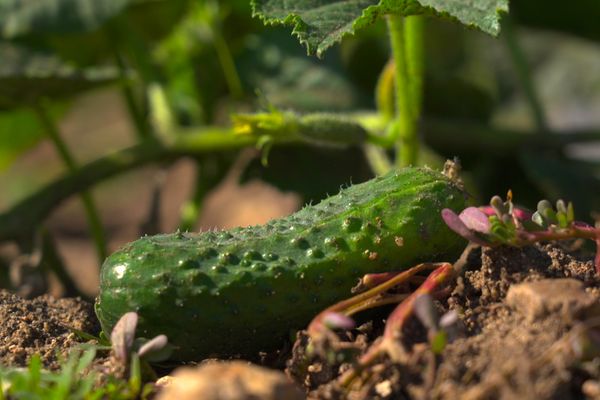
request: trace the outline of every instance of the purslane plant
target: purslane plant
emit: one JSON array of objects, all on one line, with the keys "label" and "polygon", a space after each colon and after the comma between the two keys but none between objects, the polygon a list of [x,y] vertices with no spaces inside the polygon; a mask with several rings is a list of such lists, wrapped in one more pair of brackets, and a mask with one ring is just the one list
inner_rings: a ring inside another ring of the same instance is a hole
[{"label": "purslane plant", "polygon": [[494,196],[488,206],[476,207],[469,207],[458,214],[449,209],[442,210],[442,216],[447,225],[454,231],[471,242],[486,246],[506,245],[519,247],[543,241],[578,239],[586,239],[593,240],[596,244],[595,266],[596,272],[600,275],[600,228],[580,221],[575,220],[572,202],[566,203],[562,200],[557,200],[555,209],[548,200],[541,200],[537,206],[537,210],[533,213],[523,208],[514,205],[510,190],[505,202],[498,196]]},{"label": "purslane plant", "polygon": [[[403,358],[399,339],[408,318],[415,314],[427,329],[432,351],[437,354],[442,351],[448,339],[446,329],[453,330],[449,325],[457,317],[450,312],[442,330],[430,299],[448,294],[445,288],[455,277],[452,264],[446,263],[426,264],[416,266],[401,273],[371,274],[362,279],[361,287],[370,289],[330,307],[317,316],[308,327],[308,334],[312,338],[311,353],[324,355],[329,359],[340,359],[331,356],[331,352],[345,350],[344,355],[356,356],[339,340],[332,330],[346,330],[354,327],[354,321],[348,317],[358,311],[402,300],[388,318],[383,336],[368,349],[337,381],[346,388],[357,380],[364,380],[369,374],[369,369],[384,352],[395,361]],[[547,200],[539,201],[535,213],[514,205],[510,190],[505,201],[498,196],[492,198],[489,205],[478,207],[468,207],[458,214],[450,209],[441,210],[442,218],[451,229],[471,242],[484,246],[491,247],[500,245],[523,246],[542,241],[577,239],[589,239],[595,241],[597,248],[595,259],[596,272],[600,274],[600,228],[575,219],[573,204],[558,200],[555,207]],[[416,291],[411,293],[389,294],[388,290],[410,280],[414,275],[429,270],[433,270]]]}]

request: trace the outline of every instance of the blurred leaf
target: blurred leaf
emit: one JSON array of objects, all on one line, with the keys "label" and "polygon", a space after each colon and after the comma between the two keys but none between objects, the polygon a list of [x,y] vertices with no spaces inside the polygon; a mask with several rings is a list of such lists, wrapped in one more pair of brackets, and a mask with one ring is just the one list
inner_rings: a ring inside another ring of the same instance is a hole
[{"label": "blurred leaf", "polygon": [[496,37],[500,30],[499,13],[508,11],[508,0],[480,0],[476,2],[461,2],[449,0],[406,0],[401,2],[389,0],[302,0],[291,2],[284,0],[252,0],[254,12],[267,24],[281,24],[293,26],[293,32],[306,47],[309,54],[315,53],[320,57],[323,52],[346,36],[370,24],[387,14],[408,16],[422,14],[450,18],[468,26],[477,28]]},{"label": "blurred leaf", "polygon": [[[55,10],[57,14],[45,15],[43,7],[27,12],[41,19],[45,18],[49,21],[43,29],[27,29],[20,33],[18,37],[19,42],[54,52],[64,59],[75,62],[79,65],[93,65],[104,62],[114,56],[115,47],[122,46],[126,39],[131,40],[128,36],[137,37],[148,43],[153,43],[165,37],[186,12],[189,0],[118,0],[113,3],[123,3],[119,8],[115,7],[110,9],[114,12],[102,14],[102,18],[95,18],[96,23],[91,24],[82,16],[65,9]],[[83,3],[76,0],[46,0],[42,1],[23,3],[48,3],[53,1],[63,3],[76,3],[81,5],[73,8],[83,7]],[[107,3],[112,0],[94,0],[94,3]],[[2,17],[0,17],[0,36],[2,36],[1,25]],[[0,4],[5,2],[10,0],[0,0]],[[76,19],[72,24],[69,18]],[[93,7],[87,10],[92,13]]]},{"label": "blurred leaf", "polygon": [[337,53],[332,54],[326,61],[307,58],[301,48],[293,39],[279,30],[267,31],[262,35],[249,38],[247,42],[247,50],[238,60],[238,67],[243,81],[249,89],[259,88],[261,93],[271,105],[284,109],[289,108],[303,112],[318,111],[336,111],[349,110],[367,106],[367,102],[344,75],[339,57]]},{"label": "blurred leaf", "polygon": [[116,71],[110,68],[98,68],[78,69],[64,62],[52,55],[34,51],[6,43],[0,43],[0,58],[2,62],[0,66],[0,109],[32,104],[41,98],[46,97],[54,99],[71,96],[85,90],[114,81],[117,77]]},{"label": "blurred leaf", "polygon": [[69,34],[93,31],[97,29],[110,19],[126,11],[130,23],[137,27],[145,26],[144,30],[155,37],[171,27],[174,17],[178,19],[188,0],[38,0],[34,1],[0,0],[0,36],[11,39],[17,37],[53,34]]},{"label": "blurred leaf", "polygon": [[586,38],[596,40],[600,40],[600,2],[596,0],[580,0],[566,3],[561,0],[513,0],[511,3],[511,15],[521,24],[538,28],[556,30],[577,35]]},{"label": "blurred leaf", "polygon": [[600,179],[597,178],[599,169],[597,165],[572,161],[533,151],[521,151],[520,156],[520,161],[530,180],[543,191],[546,197],[554,200],[559,199],[564,199],[572,202],[580,219],[588,220],[592,212],[600,209]]},{"label": "blurred leaf", "polygon": [[138,319],[138,315],[134,312],[127,312],[118,320],[111,333],[111,338],[112,348],[117,359],[124,363],[127,361],[135,339],[135,335]]},{"label": "blurred leaf", "polygon": [[341,150],[335,150],[301,146],[292,147],[274,147],[270,154],[268,167],[261,166],[260,160],[252,161],[241,179],[245,181],[254,178],[258,178],[270,183],[284,191],[293,191],[302,195],[305,202],[316,202],[332,194],[339,192],[340,187],[362,182],[373,176],[360,148],[352,148]]},{"label": "blurred leaf", "polygon": [[45,136],[41,128],[35,115],[32,111],[23,109],[0,113],[0,173],[8,168],[19,155],[36,145]]},{"label": "blurred leaf", "polygon": [[132,0],[39,0],[33,1],[11,0],[0,0],[0,36],[11,38],[32,34],[79,32],[95,29],[106,20],[122,11]]},{"label": "blurred leaf", "polygon": [[465,119],[487,121],[491,115],[494,109],[494,99],[487,89],[482,87],[476,83],[466,80],[459,76],[448,76],[444,77],[428,75],[425,80],[424,113],[429,116],[442,117],[450,117],[458,119]]}]

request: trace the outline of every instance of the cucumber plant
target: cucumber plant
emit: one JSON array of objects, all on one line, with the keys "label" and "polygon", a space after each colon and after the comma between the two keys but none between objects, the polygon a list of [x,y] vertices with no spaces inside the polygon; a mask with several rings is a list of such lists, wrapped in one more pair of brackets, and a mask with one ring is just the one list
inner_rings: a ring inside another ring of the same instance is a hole
[{"label": "cucumber plant", "polygon": [[[265,161],[270,149],[292,144],[321,147],[361,147],[374,173],[383,177],[348,189],[318,205],[311,206],[290,217],[260,227],[198,234],[178,233],[143,238],[112,255],[103,267],[97,309],[105,331],[110,331],[124,313],[134,310],[140,314],[140,328],[145,336],[166,332],[176,346],[175,359],[190,359],[212,354],[251,354],[275,344],[271,332],[282,338],[288,330],[304,326],[319,310],[343,298],[358,277],[366,273],[406,269],[415,262],[451,258],[464,243],[442,224],[439,210],[449,207],[443,214],[450,227],[469,239],[488,244],[504,243],[521,244],[545,238],[558,238],[570,235],[598,240],[595,229],[574,222],[569,207],[551,213],[546,206],[533,221],[541,227],[530,231],[516,214],[490,216],[488,222],[472,210],[457,216],[464,205],[463,191],[451,181],[434,172],[410,168],[384,175],[395,166],[419,165],[425,160],[418,134],[424,98],[424,17],[443,17],[496,36],[500,30],[500,15],[508,10],[508,0],[485,0],[460,4],[454,1],[313,1],[251,0],[252,13],[267,24],[288,25],[310,53],[319,56],[343,38],[381,19],[387,22],[392,59],[382,74],[377,92],[378,112],[347,113],[284,111],[272,107],[267,112],[233,114],[231,126],[208,125],[218,119],[211,79],[222,71],[227,92],[236,99],[243,98],[245,90],[225,35],[224,20],[241,2],[202,1],[189,6],[185,0],[133,1],[96,0],[78,3],[65,23],[59,11],[70,8],[72,0],[54,0],[55,7],[39,7],[23,1],[0,5],[0,38],[11,46],[0,48],[12,61],[0,73],[0,107],[32,113],[70,172],[0,214],[0,241],[17,241],[23,253],[37,254],[33,238],[40,235],[40,223],[67,197],[81,194],[100,258],[105,254],[104,232],[94,203],[87,191],[103,180],[151,162],[169,162],[188,156],[196,158],[200,176],[180,226],[192,227],[206,192],[215,186],[229,164],[221,165],[210,173],[210,157],[249,147],[261,148]],[[52,101],[103,84],[118,82],[136,132],[136,145],[82,166],[76,163],[55,122],[56,103]],[[542,112],[513,39],[510,46],[541,130],[548,130]],[[212,40],[202,64],[202,75],[197,73],[190,49],[208,36]],[[43,251],[40,265],[61,264],[52,248]],[[445,264],[424,290],[427,294],[437,289],[437,277],[450,275]],[[110,56],[115,68],[102,75],[92,66],[103,64]],[[32,47],[54,53],[40,58],[31,54]],[[60,37],[66,32],[86,33],[79,38]],[[201,93],[193,84],[197,77],[207,88]],[[155,23],[144,23],[142,15],[156,15]],[[515,148],[525,142],[527,135],[517,135]],[[189,11],[180,25],[174,27],[183,10]],[[57,275],[75,292],[65,273]],[[587,135],[572,135],[580,140],[590,140]],[[496,138],[494,130],[483,142]]]}]

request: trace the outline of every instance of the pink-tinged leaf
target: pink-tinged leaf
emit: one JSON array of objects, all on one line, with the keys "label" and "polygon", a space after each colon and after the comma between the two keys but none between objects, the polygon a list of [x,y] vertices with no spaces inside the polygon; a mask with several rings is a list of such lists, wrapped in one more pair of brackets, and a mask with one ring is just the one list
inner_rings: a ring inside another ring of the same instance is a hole
[{"label": "pink-tinged leaf", "polygon": [[459,218],[466,226],[470,230],[486,234],[490,233],[491,225],[487,215],[479,209],[475,207],[468,207],[460,213]]},{"label": "pink-tinged leaf", "polygon": [[168,340],[166,335],[161,334],[148,341],[142,345],[138,351],[138,356],[143,357],[153,353],[157,353],[164,349],[168,345]]},{"label": "pink-tinged leaf", "polygon": [[135,332],[138,320],[138,315],[134,312],[128,312],[122,316],[116,324],[111,334],[111,338],[112,348],[117,359],[125,363],[132,348],[135,337]]},{"label": "pink-tinged leaf", "polygon": [[494,208],[490,206],[482,206],[478,208],[480,209],[478,210],[482,211],[485,215],[489,216],[496,215],[496,212]]},{"label": "pink-tinged leaf", "polygon": [[[513,207],[513,216],[522,221],[526,221],[531,219],[533,214],[528,210],[518,207]],[[491,206],[482,206],[478,208],[482,213],[488,216],[497,215],[495,209]]]},{"label": "pink-tinged leaf", "polygon": [[594,230],[595,228],[591,225],[585,222],[581,221],[573,221],[572,224],[574,227],[585,230]]},{"label": "pink-tinged leaf", "polygon": [[432,332],[436,332],[439,330],[439,326],[438,322],[439,318],[432,296],[427,293],[419,296],[415,298],[413,306],[415,314],[427,330]]},{"label": "pink-tinged leaf", "polygon": [[533,214],[528,210],[521,208],[517,207],[513,207],[513,216],[522,221],[526,221],[531,220]]},{"label": "pink-tinged leaf", "polygon": [[443,209],[441,213],[443,219],[449,228],[464,238],[472,242],[484,246],[489,244],[486,241],[477,236],[477,234],[469,229],[460,218],[456,213],[449,209]]},{"label": "pink-tinged leaf", "polygon": [[342,329],[346,330],[353,329],[355,325],[355,323],[353,319],[343,314],[335,312],[330,312],[323,317],[323,322],[326,327],[330,329]]}]

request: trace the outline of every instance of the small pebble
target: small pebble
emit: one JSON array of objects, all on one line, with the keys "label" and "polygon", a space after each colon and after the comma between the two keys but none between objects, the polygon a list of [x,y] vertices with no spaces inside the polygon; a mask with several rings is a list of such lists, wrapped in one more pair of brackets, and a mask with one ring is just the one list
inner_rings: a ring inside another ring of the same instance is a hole
[{"label": "small pebble", "polygon": [[197,367],[179,367],[170,378],[162,378],[160,384],[161,390],[156,398],[158,400],[253,400],[257,399],[272,400],[301,400],[305,398],[304,393],[288,379],[286,375],[279,371],[269,369],[241,361],[233,361],[229,362],[213,362],[204,364]]}]

